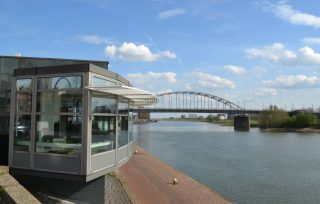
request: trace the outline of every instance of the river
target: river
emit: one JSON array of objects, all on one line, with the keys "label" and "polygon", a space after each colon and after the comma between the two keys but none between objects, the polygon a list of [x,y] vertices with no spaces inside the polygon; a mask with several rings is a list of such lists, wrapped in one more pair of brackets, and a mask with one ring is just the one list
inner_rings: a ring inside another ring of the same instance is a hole
[{"label": "river", "polygon": [[238,204],[283,204],[320,203],[320,134],[278,133],[264,133],[255,127],[248,132],[234,132],[233,127],[226,127],[208,123],[196,122],[162,122],[139,125],[134,125],[134,141],[145,150],[193,178]]}]

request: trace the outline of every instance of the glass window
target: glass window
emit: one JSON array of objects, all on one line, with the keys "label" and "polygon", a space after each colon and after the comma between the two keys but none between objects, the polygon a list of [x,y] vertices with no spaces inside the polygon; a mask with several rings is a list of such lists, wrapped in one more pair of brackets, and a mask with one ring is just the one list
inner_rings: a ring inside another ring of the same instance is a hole
[{"label": "glass window", "polygon": [[10,111],[10,93],[11,95],[10,89],[8,90],[1,90],[1,86],[0,88],[0,113],[9,113]]},{"label": "glass window", "polygon": [[108,151],[114,149],[115,149],[116,135],[116,116],[94,116],[94,118],[92,122],[92,137],[91,150],[91,154],[96,154],[102,152]]},{"label": "glass window", "polygon": [[58,89],[70,89],[81,88],[82,86],[82,77],[80,76],[61,76],[59,77],[46,77],[40,78],[38,79],[38,83],[37,85],[39,90]]},{"label": "glass window", "polygon": [[82,127],[81,123],[80,116],[76,115],[38,115],[36,118],[36,152],[49,153],[65,154],[76,155],[80,155],[81,149],[81,133]]},{"label": "glass window", "polygon": [[80,91],[49,91],[47,92],[38,92],[37,95],[37,112],[67,112],[78,113],[82,113],[83,106],[82,101],[82,92]]},{"label": "glass window", "polygon": [[16,84],[16,90],[19,91],[31,91],[32,89],[32,79],[17,79]]},{"label": "glass window", "polygon": [[9,134],[9,123],[10,119],[9,115],[5,116],[6,115],[2,115],[1,117],[0,115],[0,137],[3,134],[7,134],[5,135]]},{"label": "glass window", "polygon": [[93,92],[92,103],[92,113],[116,113],[116,108],[117,102],[116,97],[109,95],[97,92]]},{"label": "glass window", "polygon": [[128,124],[128,128],[129,142],[132,142],[133,140],[133,117],[130,113]]},{"label": "glass window", "polygon": [[128,144],[128,116],[120,116],[118,122],[119,137],[118,140],[118,147],[121,147],[127,144]]},{"label": "glass window", "polygon": [[21,151],[29,151],[30,140],[31,130],[31,115],[17,115],[15,119],[14,136],[14,150]]},{"label": "glass window", "polygon": [[118,113],[121,114],[128,114],[129,108],[128,100],[126,99],[119,99],[118,106]]},{"label": "glass window", "polygon": [[31,112],[32,106],[32,93],[30,92],[17,92],[16,97],[16,106],[17,104],[16,111],[19,112]]},{"label": "glass window", "polygon": [[92,79],[92,86],[98,87],[100,86],[104,87],[102,86],[115,86],[116,84],[116,82],[111,81],[97,77],[93,76]]}]

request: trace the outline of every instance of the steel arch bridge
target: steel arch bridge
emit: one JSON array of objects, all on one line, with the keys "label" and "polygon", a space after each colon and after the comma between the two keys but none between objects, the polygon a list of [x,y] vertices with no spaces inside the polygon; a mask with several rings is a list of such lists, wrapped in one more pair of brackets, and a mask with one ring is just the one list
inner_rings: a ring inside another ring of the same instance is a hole
[{"label": "steel arch bridge", "polygon": [[243,113],[244,109],[238,105],[232,102],[221,97],[205,93],[190,91],[176,91],[172,92],[163,93],[156,96],[160,99],[158,103],[150,106],[136,108],[132,110],[135,112],[181,112],[214,113]]}]

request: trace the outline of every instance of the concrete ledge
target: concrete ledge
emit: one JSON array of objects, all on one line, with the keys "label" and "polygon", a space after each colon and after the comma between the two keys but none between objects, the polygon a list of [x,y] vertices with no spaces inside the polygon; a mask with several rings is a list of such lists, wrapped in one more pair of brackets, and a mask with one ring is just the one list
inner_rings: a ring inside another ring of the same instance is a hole
[{"label": "concrete ledge", "polygon": [[42,203],[55,204],[90,204],[90,203],[82,201],[69,199],[60,198],[55,196],[42,193],[37,193],[37,196]]},{"label": "concrete ledge", "polygon": [[0,175],[4,174],[9,172],[9,170],[8,166],[0,166]]},{"label": "concrete ledge", "polygon": [[40,202],[29,192],[14,178],[9,174],[8,173],[8,168],[1,165],[0,170],[0,203],[7,203],[28,204],[30,203],[35,204],[40,204]]}]

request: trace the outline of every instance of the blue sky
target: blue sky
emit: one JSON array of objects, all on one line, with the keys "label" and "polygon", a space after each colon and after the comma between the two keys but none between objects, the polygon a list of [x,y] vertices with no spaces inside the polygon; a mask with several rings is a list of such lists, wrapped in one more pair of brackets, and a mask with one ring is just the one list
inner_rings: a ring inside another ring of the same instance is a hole
[{"label": "blue sky", "polygon": [[247,108],[261,108],[273,103],[285,108],[320,107],[320,2],[316,0],[292,1],[254,0],[189,0],[182,1],[166,0],[139,0],[134,1],[98,0],[31,0],[27,1],[11,0],[2,0],[0,10],[0,55],[13,55],[18,52],[24,56],[106,60],[110,62],[110,70],[117,72],[130,80],[135,86],[156,93],[171,91],[191,90],[208,93],[226,98],[241,105],[245,104]]}]

